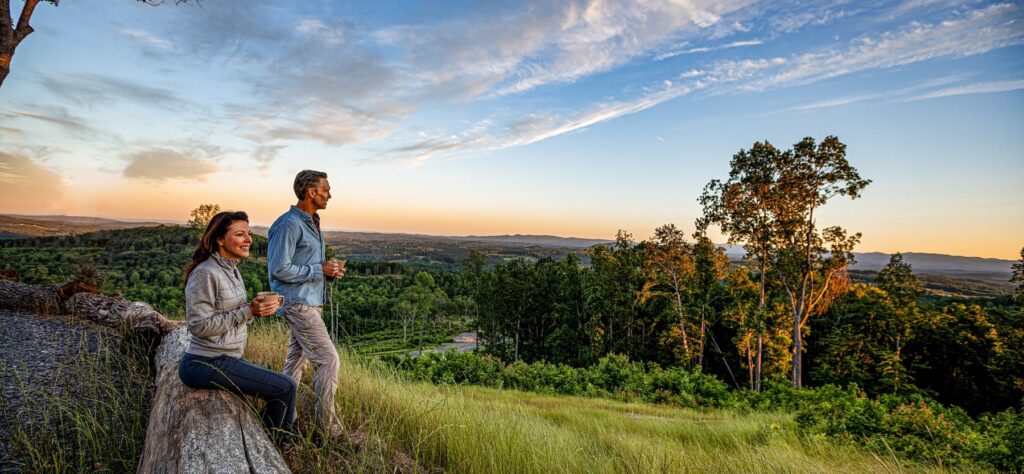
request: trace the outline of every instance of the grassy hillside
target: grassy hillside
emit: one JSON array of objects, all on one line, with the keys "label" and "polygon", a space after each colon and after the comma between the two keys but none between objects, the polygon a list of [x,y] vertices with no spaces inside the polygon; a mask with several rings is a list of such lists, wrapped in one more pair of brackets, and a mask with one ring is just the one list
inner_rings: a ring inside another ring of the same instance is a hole
[{"label": "grassy hillside", "polygon": [[[367,436],[368,441],[359,452],[340,446],[324,447],[312,441],[304,442],[289,461],[297,471],[338,470],[342,468],[358,471],[387,471],[402,464],[407,468],[456,472],[568,472],[591,473],[634,472],[862,472],[937,471],[933,468],[916,466],[895,458],[881,458],[851,446],[840,446],[822,438],[799,436],[792,415],[777,413],[738,414],[723,410],[701,411],[588,398],[552,396],[466,386],[442,386],[404,381],[389,369],[343,354],[340,387],[336,400],[340,415],[351,428]],[[251,332],[246,358],[279,370],[283,363],[287,332],[281,324],[263,324]],[[310,414],[308,370],[299,414]]]},{"label": "grassy hillside", "polygon": [[[833,441],[823,436],[801,434],[792,414],[767,412],[739,413],[727,410],[695,410],[603,399],[546,395],[468,386],[437,385],[407,381],[389,368],[342,351],[340,389],[335,400],[340,418],[358,438],[366,439],[359,449],[344,441],[326,443],[310,431],[309,420],[312,404],[310,370],[305,373],[300,396],[299,442],[285,454],[294,472],[600,473],[709,472],[945,472],[939,465],[912,463],[894,455],[871,454],[857,445]],[[17,433],[15,453],[27,472],[131,471],[141,452],[148,410],[144,403],[147,369],[136,355],[125,355],[108,348],[68,365],[67,370],[88,389],[82,393],[41,394],[33,391],[46,418],[56,422],[51,429],[34,428]],[[245,358],[279,370],[283,363],[288,331],[280,321],[271,320],[254,326],[251,331]],[[78,409],[82,403],[100,408]]]}]

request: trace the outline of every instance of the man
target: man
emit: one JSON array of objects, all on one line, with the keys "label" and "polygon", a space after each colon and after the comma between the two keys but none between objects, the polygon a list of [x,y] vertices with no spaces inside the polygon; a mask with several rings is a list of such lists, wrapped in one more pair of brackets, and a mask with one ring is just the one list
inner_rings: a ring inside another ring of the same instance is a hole
[{"label": "man", "polygon": [[324,172],[304,170],[296,175],[293,186],[298,202],[272,224],[269,231],[268,270],[271,289],[285,297],[284,317],[290,326],[289,345],[283,372],[298,384],[308,359],[312,362],[315,370],[313,376],[316,399],[316,422],[331,438],[341,436],[344,432],[334,415],[334,398],[338,383],[339,357],[322,318],[325,296],[325,279],[343,277],[344,271],[338,261],[325,259],[325,246],[320,227],[320,219],[317,211],[324,209],[331,198],[330,185]]}]

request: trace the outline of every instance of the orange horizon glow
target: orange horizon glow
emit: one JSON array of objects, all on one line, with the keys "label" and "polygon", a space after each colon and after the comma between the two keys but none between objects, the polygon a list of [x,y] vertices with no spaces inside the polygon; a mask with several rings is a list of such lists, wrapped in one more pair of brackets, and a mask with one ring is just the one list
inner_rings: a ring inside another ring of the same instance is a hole
[{"label": "orange horizon glow", "polygon": [[[583,216],[570,220],[558,215],[527,215],[521,212],[506,211],[497,218],[493,212],[435,211],[423,206],[411,206],[405,208],[383,205],[372,207],[353,202],[345,203],[333,201],[320,213],[325,230],[374,233],[393,233],[437,236],[544,235],[590,239],[612,240],[620,229],[630,232],[636,241],[650,239],[656,227],[670,222],[656,224],[637,221],[618,225],[607,223],[598,216]],[[863,232],[864,236],[855,251],[862,253],[876,252],[891,254],[898,252],[928,253],[1008,260],[1018,260],[1024,241],[1014,242],[1011,237],[999,238],[986,237],[966,232],[954,233],[955,229],[947,229],[943,239],[929,240],[884,238],[851,223],[845,227],[851,232]],[[115,199],[110,195],[103,195],[90,204],[64,207],[24,208],[0,207],[0,213],[24,215],[61,215],[105,218],[114,220],[171,222],[183,224],[188,220],[190,210],[203,203],[218,203],[216,198],[201,199],[183,206],[178,199],[167,200],[145,199],[133,200]],[[252,225],[267,227],[294,202],[271,205],[260,201],[258,207],[247,198],[220,200],[220,207],[225,210],[243,210],[249,213]],[[689,234],[693,231],[692,218],[685,221],[672,222]],[[710,235],[715,243],[725,243],[727,239],[713,228]],[[250,201],[248,206],[241,201]]]}]

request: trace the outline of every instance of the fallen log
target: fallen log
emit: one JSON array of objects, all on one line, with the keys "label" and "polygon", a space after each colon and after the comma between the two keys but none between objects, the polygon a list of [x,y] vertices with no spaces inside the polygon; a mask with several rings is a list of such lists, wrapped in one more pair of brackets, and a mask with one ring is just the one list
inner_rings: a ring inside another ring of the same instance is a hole
[{"label": "fallen log", "polygon": [[28,285],[0,278],[0,309],[4,309],[35,314],[49,315],[63,313],[62,301],[58,293],[62,285]]},{"label": "fallen log", "polygon": [[0,279],[0,309],[41,314],[67,314],[122,331],[126,334],[138,334],[161,339],[153,357],[156,391],[151,405],[144,448],[138,469],[138,473],[285,473],[290,472],[280,453],[266,434],[260,420],[245,400],[223,390],[196,390],[183,385],[177,375],[178,363],[187,345],[188,332],[181,322],[171,321],[147,304],[88,292],[88,288],[73,285],[28,285]]},{"label": "fallen log", "polygon": [[152,405],[139,473],[236,473],[240,472],[261,473],[291,472],[276,447],[265,434],[261,421],[243,400],[224,390],[196,390],[183,385],[178,376],[178,362],[186,347],[188,338],[187,328],[180,327],[164,337],[154,358],[157,389]]}]

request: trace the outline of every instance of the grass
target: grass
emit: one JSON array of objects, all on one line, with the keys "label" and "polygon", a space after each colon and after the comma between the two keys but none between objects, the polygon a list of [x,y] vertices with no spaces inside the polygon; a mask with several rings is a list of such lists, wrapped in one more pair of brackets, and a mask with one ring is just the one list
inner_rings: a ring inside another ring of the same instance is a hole
[{"label": "grass", "polygon": [[[799,437],[792,415],[781,413],[738,414],[724,410],[702,411],[603,399],[545,395],[479,387],[435,385],[404,380],[393,368],[342,349],[339,390],[335,401],[341,421],[363,441],[359,449],[347,442],[329,442],[314,434],[309,419],[312,411],[311,370],[306,370],[300,395],[299,440],[285,455],[295,472],[611,473],[705,472],[942,472],[941,468],[913,464],[895,457],[880,457],[851,445],[840,445],[823,437]],[[89,389],[78,392],[36,393],[48,422],[19,432],[15,440],[19,459],[27,460],[26,472],[129,472],[135,470],[143,445],[148,408],[146,402],[148,366],[137,354],[123,354],[120,345],[105,340],[100,349],[63,368],[55,377],[77,377]],[[245,358],[280,371],[289,334],[284,324],[261,324],[251,329]]]},{"label": "grass", "polygon": [[[344,465],[349,471],[389,471],[398,467],[408,471],[440,470],[471,473],[542,473],[757,472],[869,472],[941,471],[934,467],[914,465],[893,457],[882,458],[852,446],[841,446],[823,438],[800,438],[791,415],[762,413],[740,415],[725,411],[699,411],[598,399],[545,395],[467,386],[440,386],[403,380],[394,370],[344,351],[336,405],[345,424],[368,438],[361,452],[303,444],[291,461],[297,470],[314,472],[324,467]],[[282,367],[287,332],[285,326],[265,325],[251,333],[246,358],[275,369]],[[310,394],[304,394],[299,419],[310,412]],[[303,389],[308,393],[308,374]]]},{"label": "grass", "polygon": [[[78,357],[62,364],[50,376],[51,386],[40,387],[18,381],[21,396],[35,416],[14,413],[6,400],[0,394],[0,414],[17,426],[12,437],[14,457],[24,463],[22,472],[133,472],[143,449],[148,413],[148,389],[152,378],[147,360],[141,345],[135,342],[99,336],[92,348],[83,337]],[[75,383],[60,383],[73,379]]]}]

